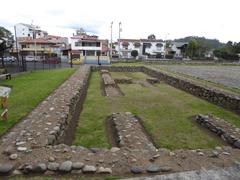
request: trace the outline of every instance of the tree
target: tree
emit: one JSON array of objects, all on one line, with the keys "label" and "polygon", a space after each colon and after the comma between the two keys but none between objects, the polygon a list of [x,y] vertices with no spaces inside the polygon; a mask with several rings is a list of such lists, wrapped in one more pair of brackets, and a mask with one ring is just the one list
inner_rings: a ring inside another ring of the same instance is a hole
[{"label": "tree", "polygon": [[195,39],[191,39],[188,44],[187,49],[187,55],[191,57],[197,56],[196,55],[197,50],[198,46],[198,43]]},{"label": "tree", "polygon": [[148,39],[151,40],[155,40],[156,38],[157,37],[153,34],[152,34],[148,36]]},{"label": "tree", "polygon": [[239,59],[239,55],[237,54],[240,54],[240,43],[234,43],[230,41],[226,43],[226,45],[214,50],[214,55],[219,58],[229,60],[237,60]]},{"label": "tree", "polygon": [[131,56],[135,58],[138,56],[138,51],[136,50],[132,50],[131,52]]},{"label": "tree", "polygon": [[5,66],[4,64],[4,60],[3,55],[4,57],[4,52],[9,49],[12,48],[14,42],[12,33],[8,30],[3,27],[0,27],[0,55],[2,60],[2,64],[3,68]]}]

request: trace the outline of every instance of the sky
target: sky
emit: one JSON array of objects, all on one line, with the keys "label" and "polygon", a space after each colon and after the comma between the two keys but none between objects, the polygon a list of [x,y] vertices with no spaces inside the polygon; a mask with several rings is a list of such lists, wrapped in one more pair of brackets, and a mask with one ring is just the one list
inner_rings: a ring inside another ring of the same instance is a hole
[{"label": "sky", "polygon": [[98,35],[102,39],[111,39],[110,23],[113,21],[113,38],[115,41],[118,37],[118,24],[122,21],[122,27],[121,38],[147,38],[148,35],[155,34],[158,39],[170,39],[181,38],[187,36],[203,36],[207,38],[214,38],[218,39],[222,42],[226,42],[230,40],[236,42],[240,42],[240,0],[63,0],[9,0],[5,1],[1,1],[0,22],[0,26],[3,26],[13,32],[15,23],[23,23],[39,25],[42,30],[46,30],[50,35],[58,35],[67,37],[71,37],[75,30],[82,27],[89,33]]}]

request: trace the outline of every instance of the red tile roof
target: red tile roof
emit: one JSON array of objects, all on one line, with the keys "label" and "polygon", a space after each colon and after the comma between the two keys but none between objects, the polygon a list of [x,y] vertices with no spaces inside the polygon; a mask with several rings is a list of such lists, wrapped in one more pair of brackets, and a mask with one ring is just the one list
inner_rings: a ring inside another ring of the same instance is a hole
[{"label": "red tile roof", "polygon": [[36,39],[31,39],[18,42],[21,44],[31,44],[37,42],[35,43],[42,44],[56,44],[46,39],[42,38],[38,38]]}]

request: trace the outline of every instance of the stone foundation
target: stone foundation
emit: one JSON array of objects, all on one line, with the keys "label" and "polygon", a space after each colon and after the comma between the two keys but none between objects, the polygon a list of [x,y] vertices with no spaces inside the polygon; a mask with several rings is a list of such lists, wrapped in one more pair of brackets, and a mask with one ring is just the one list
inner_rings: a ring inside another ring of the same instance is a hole
[{"label": "stone foundation", "polygon": [[240,129],[233,125],[227,122],[222,119],[216,118],[209,116],[199,115],[194,118],[196,122],[213,132],[217,135],[221,137],[221,139],[225,141],[229,144],[235,147],[240,149]]},{"label": "stone foundation", "polygon": [[104,95],[107,96],[120,96],[124,94],[120,91],[120,89],[113,79],[112,78],[108,70],[101,70],[102,83],[104,91]]},{"label": "stone foundation", "polygon": [[168,84],[176,88],[186,91],[186,92],[206,100],[210,102],[219,106],[237,113],[240,114],[240,97],[230,94],[211,88],[196,84],[185,79],[180,78],[171,76],[171,75],[161,72],[161,70],[155,69],[149,67],[143,66],[93,66],[90,68],[94,71],[97,71],[103,69],[114,72],[142,72],[150,76],[158,79],[163,81]]},{"label": "stone foundation", "polygon": [[[118,139],[119,147],[105,148],[87,148],[80,146],[73,146],[65,145],[71,143],[78,118],[87,90],[90,73],[90,66],[79,66],[81,68],[41,103],[30,113],[4,135],[0,140],[1,145],[0,148],[0,175],[17,175],[26,174],[57,175],[65,173],[69,173],[81,176],[83,174],[110,174],[118,176],[145,173],[157,173],[176,172],[197,169],[202,166],[206,168],[217,166],[224,166],[232,164],[240,154],[239,149],[228,147],[218,147],[214,152],[211,150],[177,150],[173,152],[164,148],[157,149],[146,135],[143,128],[136,117],[130,113],[114,113],[112,117]],[[143,72],[156,78],[164,80],[162,73],[145,67],[111,67],[105,67],[109,70],[118,71]],[[92,67],[92,70],[99,70],[104,67]],[[238,139],[233,144],[237,146]]]}]

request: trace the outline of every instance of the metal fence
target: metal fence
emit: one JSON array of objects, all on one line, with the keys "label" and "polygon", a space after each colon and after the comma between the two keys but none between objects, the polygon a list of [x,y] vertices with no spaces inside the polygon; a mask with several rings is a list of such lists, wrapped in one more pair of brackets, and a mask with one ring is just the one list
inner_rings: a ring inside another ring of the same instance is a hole
[{"label": "metal fence", "polygon": [[71,67],[71,65],[66,61],[61,61],[61,59],[57,57],[53,57],[47,58],[43,60],[33,61],[26,61],[25,57],[20,57],[19,60],[9,61],[4,61],[4,64],[1,63],[1,67],[0,68],[4,68],[7,69],[7,72],[12,74],[26,71],[43,70],[60,68],[64,68]]}]

